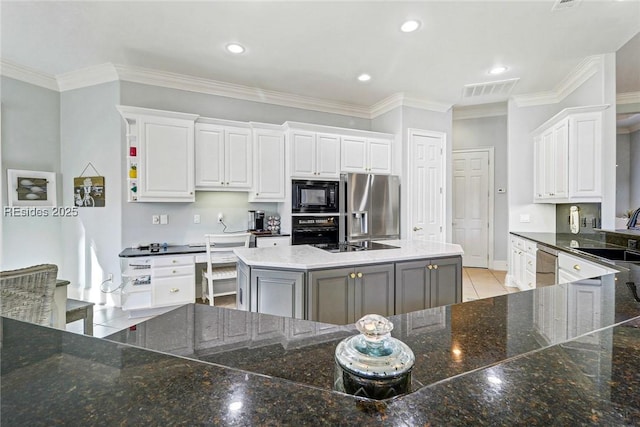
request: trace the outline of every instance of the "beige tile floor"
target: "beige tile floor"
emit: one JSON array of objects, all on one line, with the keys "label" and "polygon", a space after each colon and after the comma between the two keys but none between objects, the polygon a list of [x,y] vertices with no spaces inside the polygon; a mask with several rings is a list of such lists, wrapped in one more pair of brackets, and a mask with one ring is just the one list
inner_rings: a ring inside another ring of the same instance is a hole
[{"label": "beige tile floor", "polygon": [[[479,268],[463,268],[463,302],[492,297],[518,291],[517,288],[506,287],[504,284],[506,272]],[[154,316],[147,317],[129,318],[129,314],[119,308],[94,305],[94,336],[101,338],[149,319]],[[235,296],[216,298],[216,306],[235,308]],[[66,331],[78,333],[83,333],[83,320],[66,324]],[[173,309],[168,307],[167,311]]]}]

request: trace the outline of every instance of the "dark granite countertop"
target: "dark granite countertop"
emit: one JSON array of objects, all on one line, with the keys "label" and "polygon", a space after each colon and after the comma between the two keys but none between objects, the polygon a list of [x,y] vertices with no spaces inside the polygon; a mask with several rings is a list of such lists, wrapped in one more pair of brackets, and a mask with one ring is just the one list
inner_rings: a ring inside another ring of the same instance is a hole
[{"label": "dark granite countertop", "polygon": [[163,246],[161,245],[158,250],[152,251],[151,249],[127,248],[120,252],[119,257],[123,258],[136,257],[143,257],[159,255],[176,255],[201,254],[207,251],[204,245],[188,246],[190,245],[173,245]]},{"label": "dark granite countertop", "polygon": [[[637,425],[640,421],[640,379],[638,363],[640,355],[640,302],[635,301],[625,283],[634,280],[639,283],[640,266],[630,263],[627,271],[593,280],[549,287],[391,317],[395,327],[393,334],[407,343],[417,356],[413,376],[413,393],[383,401],[372,401],[331,391],[334,349],[339,340],[354,333],[355,328],[189,304],[102,340],[2,318],[0,423],[4,426],[45,425],[461,425]],[[582,304],[587,293],[596,306]]]},{"label": "dark granite countertop", "polygon": [[[510,233],[562,251],[588,259],[594,262],[609,266],[619,264],[605,258],[582,251],[581,249],[620,249],[629,250],[626,246],[620,245],[619,242],[613,243],[611,238],[605,232],[601,232],[589,234],[575,234],[553,233],[529,232],[512,232]],[[634,249],[634,253],[640,250]]]}]

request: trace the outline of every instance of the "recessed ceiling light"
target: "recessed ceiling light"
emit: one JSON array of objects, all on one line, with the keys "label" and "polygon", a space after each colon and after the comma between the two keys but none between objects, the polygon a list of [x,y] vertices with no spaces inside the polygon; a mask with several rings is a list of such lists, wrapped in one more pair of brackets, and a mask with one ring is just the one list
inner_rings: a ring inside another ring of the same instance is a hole
[{"label": "recessed ceiling light", "polygon": [[400,28],[402,32],[407,32],[405,33],[416,31],[420,26],[420,22],[416,20],[408,20],[403,23]]},{"label": "recessed ceiling light", "polygon": [[496,66],[490,70],[489,73],[489,74],[496,75],[503,73],[509,69],[505,66]]},{"label": "recessed ceiling light", "polygon": [[357,79],[362,82],[366,82],[370,80],[371,80],[371,76],[368,74],[362,74],[358,76]]},{"label": "recessed ceiling light", "polygon": [[231,43],[226,46],[227,51],[228,51],[235,54],[240,54],[244,52],[245,50],[245,48],[244,47],[240,45],[235,43]]}]

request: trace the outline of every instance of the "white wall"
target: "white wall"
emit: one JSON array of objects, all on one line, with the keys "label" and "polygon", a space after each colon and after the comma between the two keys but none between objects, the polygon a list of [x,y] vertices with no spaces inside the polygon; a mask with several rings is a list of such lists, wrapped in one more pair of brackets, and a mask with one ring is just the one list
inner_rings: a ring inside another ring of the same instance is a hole
[{"label": "white wall", "polygon": [[630,209],[634,210],[640,208],[640,131],[635,131],[630,136],[630,164],[631,166],[629,179],[630,177]]},{"label": "white wall", "polygon": [[[102,303],[114,303],[110,298],[117,295],[100,293],[99,286],[110,272],[114,275],[115,282],[119,284],[120,266],[117,255],[122,249],[121,230],[123,221],[122,212],[123,187],[122,178],[124,151],[120,132],[121,120],[115,107],[119,102],[119,82],[113,82],[64,92],[60,96],[60,120],[61,164],[64,177],[63,186],[63,201],[66,206],[73,206],[73,177],[79,177],[89,162],[105,179],[105,207],[81,207],[77,218],[64,219],[62,223],[65,261],[64,274],[73,284],[68,290],[70,297]],[[89,167],[84,175],[94,176],[95,172]]]},{"label": "white wall", "polygon": [[506,262],[508,254],[506,242],[508,237],[508,206],[507,193],[498,193],[497,188],[506,188],[509,193],[507,171],[507,115],[498,116],[453,120],[453,140],[452,144],[454,150],[494,147],[494,220],[494,259]]},{"label": "white wall", "polygon": [[[7,169],[29,170],[55,172],[57,176],[58,205],[62,204],[61,189],[61,180],[66,177],[60,173],[59,104],[59,94],[54,91],[2,76],[1,80],[2,122],[2,182],[6,183]],[[19,268],[42,263],[51,263],[62,266],[60,218],[46,217],[11,217],[3,214],[1,242],[2,246],[2,258],[0,262],[0,269],[5,270]],[[3,207],[8,206],[7,197],[7,185],[1,187]]]}]

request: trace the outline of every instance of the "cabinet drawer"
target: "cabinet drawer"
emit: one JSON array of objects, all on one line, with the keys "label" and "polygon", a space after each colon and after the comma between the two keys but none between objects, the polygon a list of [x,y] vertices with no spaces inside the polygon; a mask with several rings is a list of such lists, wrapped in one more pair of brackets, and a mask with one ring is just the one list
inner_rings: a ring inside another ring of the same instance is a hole
[{"label": "cabinet drawer", "polygon": [[524,283],[522,284],[522,288],[523,290],[536,288],[535,287],[536,277],[535,272],[526,271],[524,277]]},{"label": "cabinet drawer", "polygon": [[528,240],[525,240],[524,243],[526,252],[535,256],[536,250],[537,250],[537,246],[536,243]]},{"label": "cabinet drawer", "polygon": [[517,238],[515,240],[515,244],[518,249],[525,250],[525,243],[523,239]]},{"label": "cabinet drawer", "polygon": [[192,303],[195,301],[195,281],[193,275],[170,278],[165,278],[157,279],[152,282],[152,306],[165,306]]},{"label": "cabinet drawer", "polygon": [[279,236],[277,237],[256,237],[256,247],[260,248],[264,247],[283,246],[290,246],[290,240],[289,236]]},{"label": "cabinet drawer", "polygon": [[587,278],[591,278],[606,274],[607,274],[611,271],[606,268],[574,256],[569,255],[562,253],[558,253],[558,268],[578,277],[581,279]]},{"label": "cabinet drawer", "polygon": [[535,277],[536,269],[536,260],[535,255],[532,255],[528,253],[525,256],[525,268],[527,272],[533,274]]},{"label": "cabinet drawer", "polygon": [[194,276],[195,272],[194,264],[190,265],[178,266],[172,266],[156,268],[152,269],[152,279],[160,278],[164,278],[184,276]]},{"label": "cabinet drawer", "polygon": [[194,264],[194,256],[158,256],[152,260],[152,266],[155,267],[177,266],[184,265],[190,265]]}]

